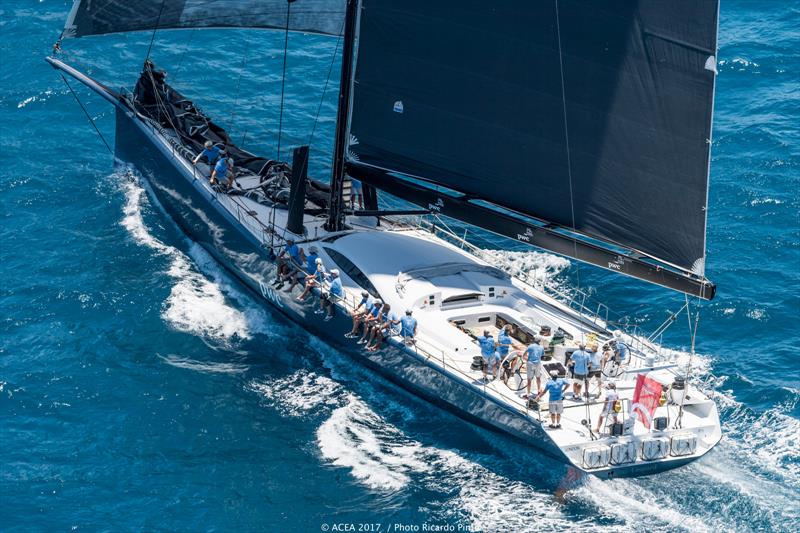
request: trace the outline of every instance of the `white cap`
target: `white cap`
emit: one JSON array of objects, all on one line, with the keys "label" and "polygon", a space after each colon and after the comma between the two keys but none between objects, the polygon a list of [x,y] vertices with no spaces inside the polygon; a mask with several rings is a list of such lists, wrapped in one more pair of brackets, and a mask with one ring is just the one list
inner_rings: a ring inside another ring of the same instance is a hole
[{"label": "white cap", "polygon": [[213,142],[209,140],[206,140],[204,144],[205,148],[211,148],[213,146]]},{"label": "white cap", "polygon": [[621,330],[616,330],[613,332],[614,338],[618,339],[621,338],[623,334]]},{"label": "white cap", "polygon": [[318,264],[322,264],[322,262],[323,262],[321,258],[316,258],[315,263]]},{"label": "white cap", "polygon": [[554,369],[549,372],[549,375],[554,378],[558,376],[558,371]]},{"label": "white cap", "polygon": [[339,271],[338,269],[333,269],[330,271],[331,275],[338,276],[340,272]]}]

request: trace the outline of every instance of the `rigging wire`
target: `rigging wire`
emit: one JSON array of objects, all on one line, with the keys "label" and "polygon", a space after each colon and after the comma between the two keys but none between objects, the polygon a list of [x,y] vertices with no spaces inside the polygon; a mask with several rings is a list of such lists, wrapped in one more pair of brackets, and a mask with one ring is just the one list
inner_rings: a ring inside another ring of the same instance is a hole
[{"label": "rigging wire", "polygon": [[[568,126],[566,103],[564,74],[563,57],[559,17],[558,0],[555,0],[556,27],[557,31],[560,71],[562,100],[562,107],[564,118],[564,122],[568,175],[572,225],[573,232],[576,231],[575,213],[573,191],[573,186],[571,168],[571,161]],[[580,290],[580,264],[576,262],[577,285]],[[574,254],[577,260],[577,239],[573,234]]]},{"label": "rigging wire", "polygon": [[[238,104],[240,93],[240,87],[243,74],[247,66],[248,58],[250,51],[251,41],[248,35],[245,35],[245,52],[243,55],[242,63],[240,67],[239,75],[237,79],[235,93],[235,99],[232,112],[231,111],[230,120],[231,127],[233,127],[234,119],[236,116],[238,108]],[[246,129],[245,134],[246,136]]]},{"label": "rigging wire", "polygon": [[149,60],[151,52],[154,42],[157,30],[160,23],[161,18],[165,4],[166,0],[162,0],[155,26],[154,25],[153,32],[148,48],[146,56],[146,60]]},{"label": "rigging wire", "polygon": [[283,64],[281,86],[281,95],[279,115],[279,126],[277,152],[276,160],[280,160],[282,128],[284,105],[286,71],[288,51],[289,29],[290,20],[291,4],[294,0],[287,0],[287,10],[285,32]]},{"label": "rigging wire", "polygon": [[309,147],[311,147],[321,111],[321,110],[329,83],[335,61],[343,35],[344,29],[344,20],[343,22],[336,43],[327,74],[326,80],[318,106],[316,113],[315,118],[309,138],[308,143]]},{"label": "rigging wire", "polygon": [[59,74],[80,107],[82,109],[88,120],[96,132],[111,155],[114,156],[114,153],[109,144],[106,140],[89,113],[63,74]]},{"label": "rigging wire", "polygon": [[692,368],[693,361],[695,354],[695,345],[696,335],[699,324],[700,313],[699,308],[700,299],[698,296],[698,307],[694,317],[694,325],[692,322],[692,316],[689,304],[689,299],[687,294],[685,294],[685,305],[687,313],[687,319],[691,338],[690,343],[690,356],[686,368],[684,378],[685,382],[685,386],[674,428],[680,428],[681,426],[685,400],[688,393],[688,381]]},{"label": "rigging wire", "polygon": [[192,28],[188,37],[185,48],[179,59],[179,61],[175,68],[173,78],[172,76],[173,82],[177,81],[177,75],[180,71],[185,57],[190,49],[190,46],[197,28]]}]

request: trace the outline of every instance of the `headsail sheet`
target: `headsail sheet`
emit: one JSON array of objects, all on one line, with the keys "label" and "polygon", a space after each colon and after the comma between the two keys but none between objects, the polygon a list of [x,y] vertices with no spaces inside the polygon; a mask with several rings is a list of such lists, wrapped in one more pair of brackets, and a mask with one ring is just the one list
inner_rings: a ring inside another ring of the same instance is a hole
[{"label": "headsail sheet", "polygon": [[416,177],[579,232],[605,242],[621,245],[701,275],[703,271],[709,158],[717,40],[718,0],[543,0],[534,2],[469,0],[362,0],[350,133],[349,160]]},{"label": "headsail sheet", "polygon": [[285,29],[287,25],[287,8],[290,4],[288,27],[293,31],[337,35],[342,31],[345,9],[345,0],[295,0],[290,3],[284,0],[76,0],[66,24],[63,37],[81,37],[91,35],[159,29],[228,27],[235,28],[264,28]]}]

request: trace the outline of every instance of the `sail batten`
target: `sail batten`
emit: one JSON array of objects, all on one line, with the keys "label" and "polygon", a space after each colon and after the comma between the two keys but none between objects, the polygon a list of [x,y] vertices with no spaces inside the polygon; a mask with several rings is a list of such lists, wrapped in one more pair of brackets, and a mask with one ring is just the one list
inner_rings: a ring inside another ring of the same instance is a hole
[{"label": "sail batten", "polygon": [[126,0],[76,0],[65,25],[64,38],[159,29],[220,28],[243,28],[286,29],[288,12],[288,29],[292,31],[330,35],[341,34],[345,10],[345,0],[294,0],[288,10],[289,3],[285,0],[140,0],[133,2]]},{"label": "sail batten", "polygon": [[704,266],[710,135],[715,71],[712,67],[716,50],[717,0],[594,0],[555,0],[535,2],[460,0],[421,1],[363,0],[351,120],[350,161],[420,178],[517,212],[569,228],[597,240],[626,247],[700,275]]}]

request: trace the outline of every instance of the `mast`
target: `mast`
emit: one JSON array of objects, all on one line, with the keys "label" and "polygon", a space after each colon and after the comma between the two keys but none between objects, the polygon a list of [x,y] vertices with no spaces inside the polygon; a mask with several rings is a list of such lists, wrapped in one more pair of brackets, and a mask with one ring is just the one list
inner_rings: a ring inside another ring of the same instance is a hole
[{"label": "mast", "polygon": [[341,75],[334,149],[333,170],[331,180],[329,208],[328,219],[326,225],[327,231],[340,231],[343,227],[344,220],[343,197],[343,184],[345,176],[345,158],[348,142],[347,137],[351,98],[351,85],[354,57],[354,46],[359,0],[347,0],[344,29]]}]

